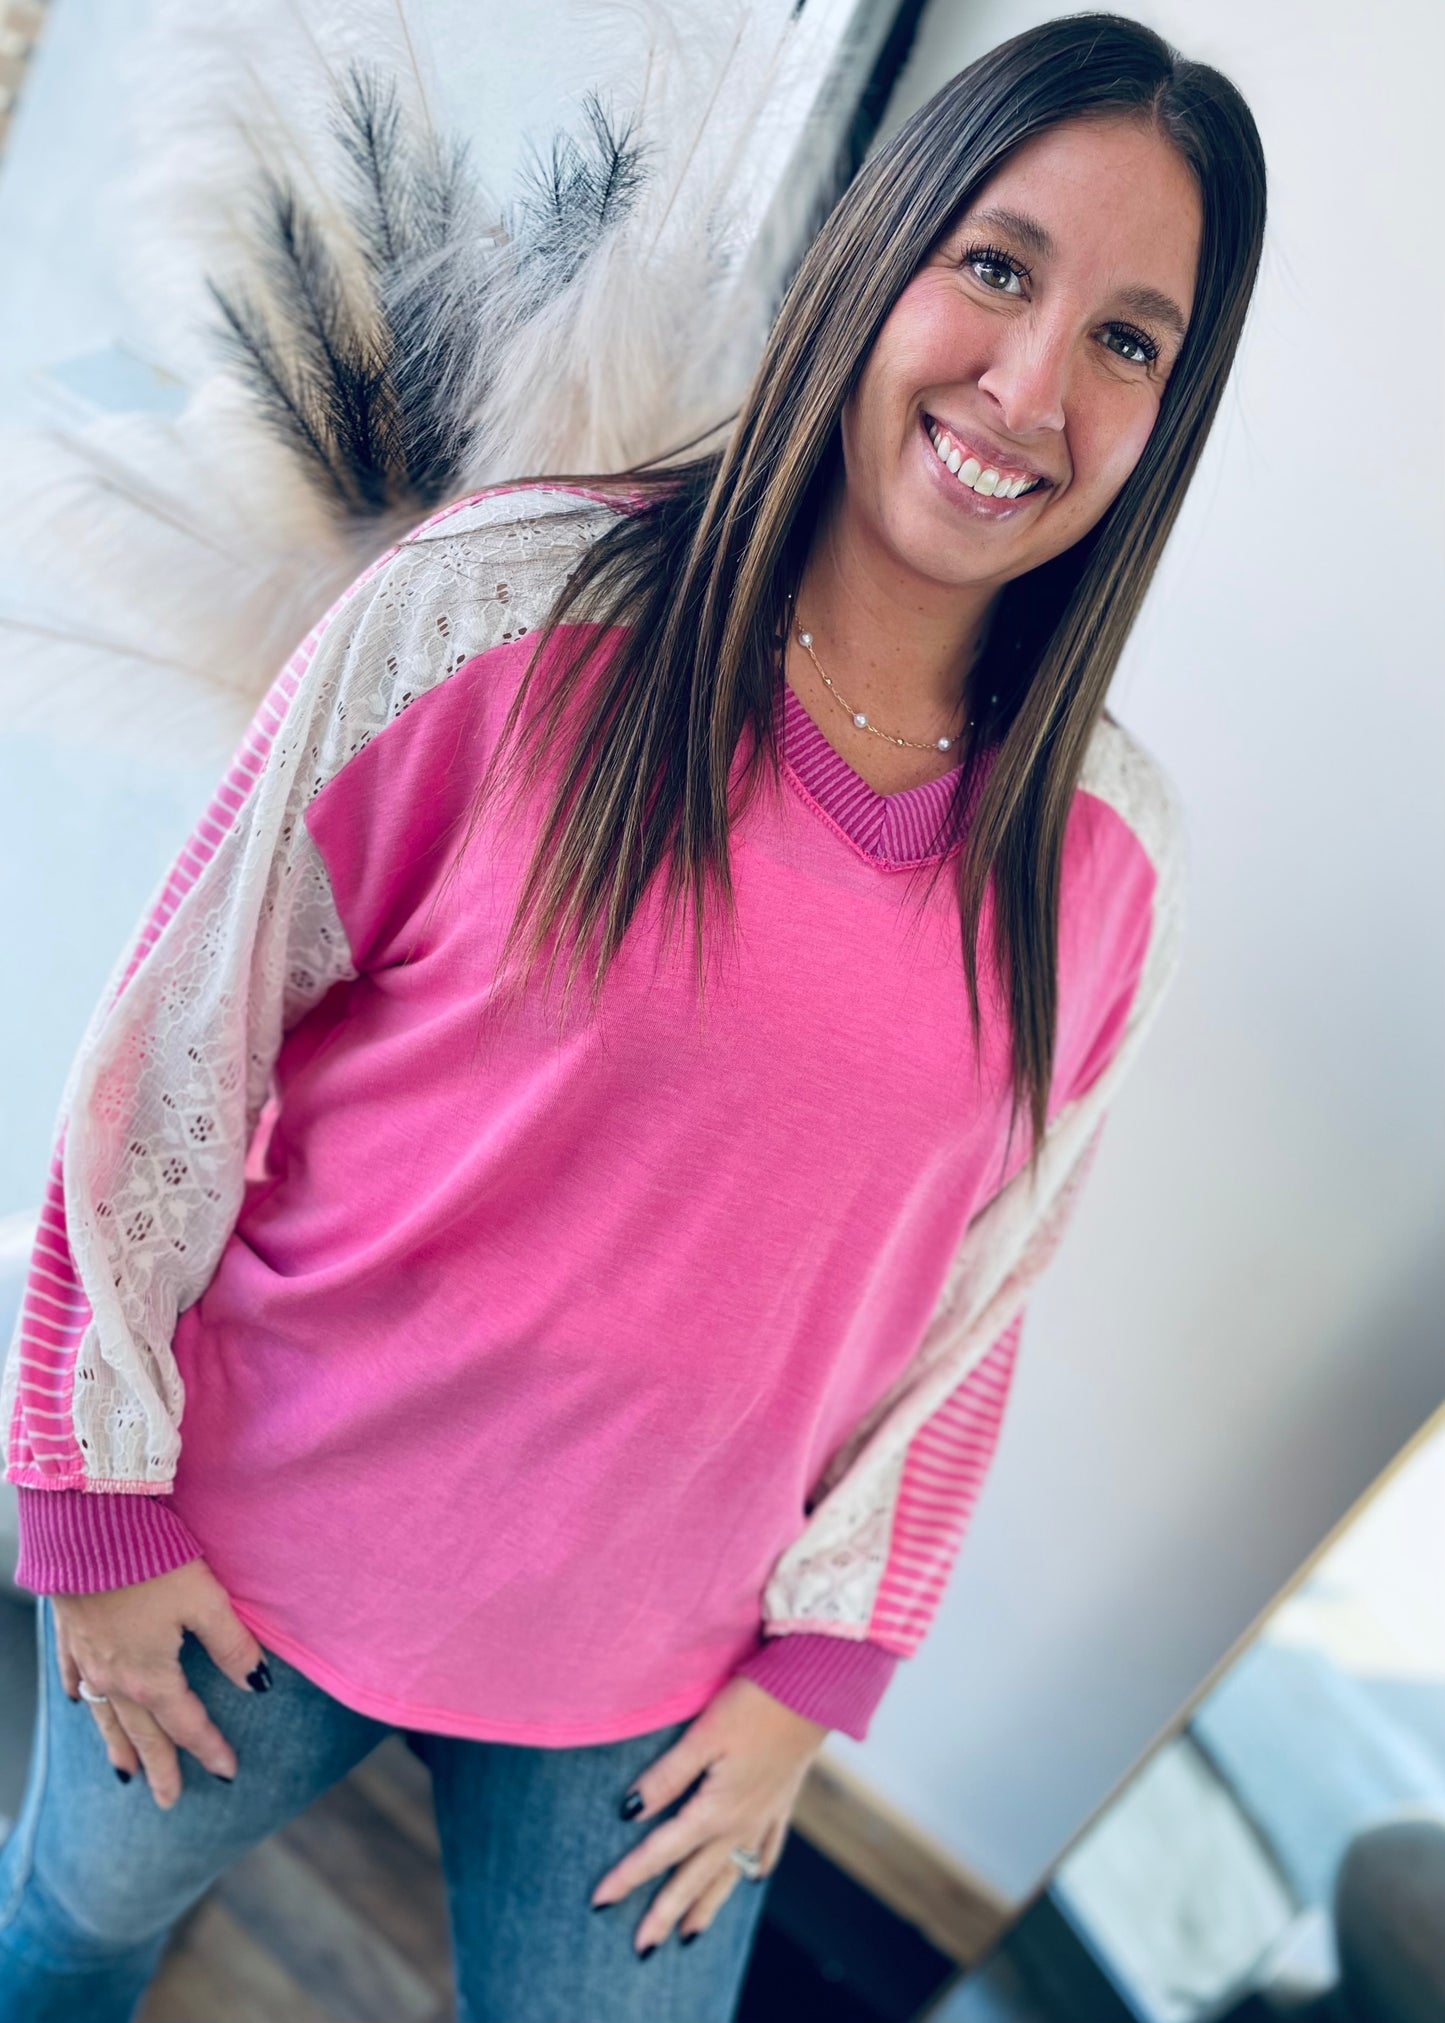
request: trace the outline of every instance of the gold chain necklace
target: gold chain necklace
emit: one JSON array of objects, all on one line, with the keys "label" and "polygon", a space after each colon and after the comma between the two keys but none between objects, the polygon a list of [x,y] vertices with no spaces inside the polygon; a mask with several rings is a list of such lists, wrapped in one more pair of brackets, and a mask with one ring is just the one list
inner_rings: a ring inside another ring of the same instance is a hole
[{"label": "gold chain necklace", "polygon": [[[943,735],[925,744],[899,737],[885,731],[872,722],[865,712],[856,709],[843,698],[821,665],[814,650],[812,633],[802,627],[801,621],[795,621],[795,635],[799,644],[808,654],[821,679],[835,699],[848,713],[857,728],[882,738],[896,746],[925,751],[945,752],[951,750],[961,734]],[[973,728],[974,718],[968,718],[964,727]],[[789,609],[794,609],[791,593],[788,598]]]}]

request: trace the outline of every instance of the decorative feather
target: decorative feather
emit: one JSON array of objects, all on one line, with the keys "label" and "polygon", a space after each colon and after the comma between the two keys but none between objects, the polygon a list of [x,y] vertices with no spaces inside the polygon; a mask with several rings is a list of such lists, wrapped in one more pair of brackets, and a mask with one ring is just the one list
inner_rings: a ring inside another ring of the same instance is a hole
[{"label": "decorative feather", "polygon": [[780,276],[757,257],[758,188],[751,170],[794,53],[790,5],[663,6],[658,0],[593,0],[578,22],[609,53],[576,123],[528,155],[504,204],[483,186],[467,140],[439,124],[436,58],[407,0],[223,0],[200,11],[185,0],[158,0],[124,89],[141,109],[122,209],[129,223],[126,259],[160,365],[191,391],[174,418],[134,412],[12,433],[0,462],[0,533],[12,587],[0,602],[0,705],[11,725],[53,721],[153,757],[161,743],[198,767],[220,766],[287,650],[362,565],[438,504],[514,475],[625,467],[723,429],[755,366]]}]

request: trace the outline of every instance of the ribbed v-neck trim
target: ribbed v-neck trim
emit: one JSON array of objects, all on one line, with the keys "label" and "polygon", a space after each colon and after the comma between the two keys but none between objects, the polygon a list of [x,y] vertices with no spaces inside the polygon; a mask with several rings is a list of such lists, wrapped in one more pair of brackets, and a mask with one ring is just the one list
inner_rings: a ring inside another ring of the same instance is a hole
[{"label": "ribbed v-neck trim", "polygon": [[944,853],[937,843],[956,784],[956,770],[888,795],[876,791],[836,750],[784,679],[783,759],[808,797],[871,859],[892,866],[906,866],[936,859]]}]

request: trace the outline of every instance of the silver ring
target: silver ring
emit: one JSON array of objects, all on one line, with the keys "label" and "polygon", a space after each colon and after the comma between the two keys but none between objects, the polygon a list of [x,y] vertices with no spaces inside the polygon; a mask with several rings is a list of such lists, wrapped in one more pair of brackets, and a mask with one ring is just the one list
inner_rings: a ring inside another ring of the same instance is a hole
[{"label": "silver ring", "polygon": [[759,1854],[745,1848],[735,1847],[730,1852],[730,1859],[746,1878],[752,1881],[758,1880],[761,1874],[761,1858]]},{"label": "silver ring", "polygon": [[82,1678],[79,1683],[79,1690],[81,1698],[89,1704],[109,1704],[107,1696],[94,1693]]}]

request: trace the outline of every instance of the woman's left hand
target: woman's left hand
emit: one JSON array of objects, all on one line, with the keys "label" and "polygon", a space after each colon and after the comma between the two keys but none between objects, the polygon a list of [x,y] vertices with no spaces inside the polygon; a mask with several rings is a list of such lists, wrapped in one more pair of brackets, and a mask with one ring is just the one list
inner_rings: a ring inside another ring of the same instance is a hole
[{"label": "woman's left hand", "polygon": [[730,1679],[672,1747],[653,1762],[632,1787],[644,1802],[631,1816],[643,1820],[665,1809],[702,1778],[691,1798],[603,1877],[591,1896],[594,1907],[618,1903],[642,1883],[672,1868],[671,1878],[654,1897],[634,1934],[634,1948],[643,1956],[680,1924],[683,1940],[706,1930],[722,1903],[744,1876],[729,1855],[738,1846],[759,1853],[762,1875],[770,1874],[780,1858],[791,1813],[810,1763],[829,1729],[793,1711],[746,1677]]}]

